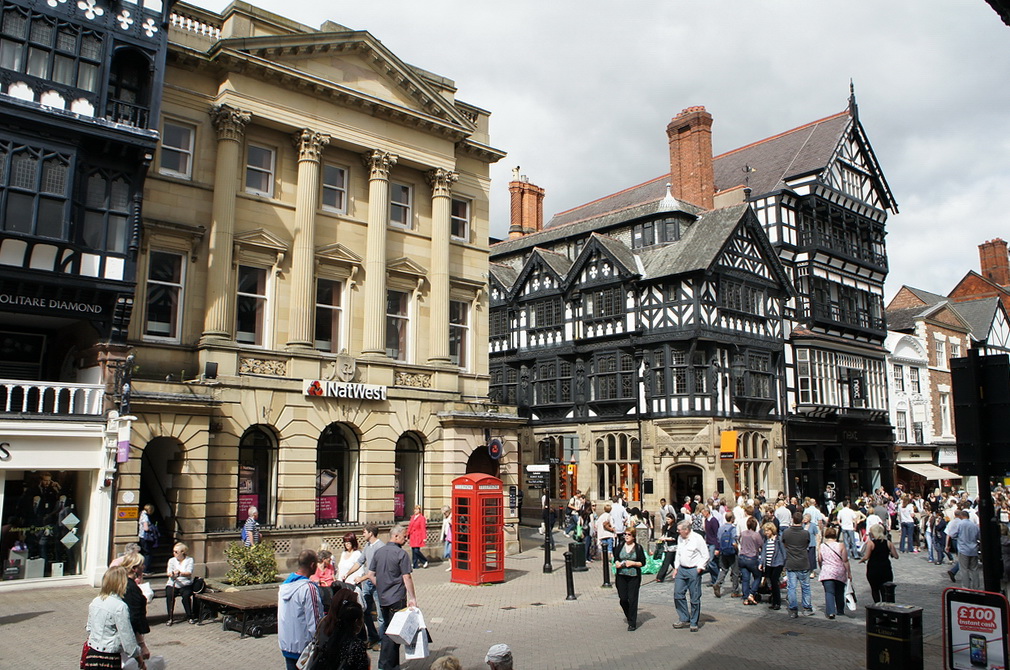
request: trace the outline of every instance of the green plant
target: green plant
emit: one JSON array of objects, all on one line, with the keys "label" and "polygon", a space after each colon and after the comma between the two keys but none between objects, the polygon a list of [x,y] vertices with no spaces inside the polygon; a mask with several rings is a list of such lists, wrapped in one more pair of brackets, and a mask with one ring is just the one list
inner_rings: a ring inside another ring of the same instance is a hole
[{"label": "green plant", "polygon": [[246,546],[240,542],[231,542],[225,549],[225,555],[230,567],[223,580],[235,586],[272,583],[276,581],[278,569],[273,544],[269,542],[264,542],[251,546]]}]

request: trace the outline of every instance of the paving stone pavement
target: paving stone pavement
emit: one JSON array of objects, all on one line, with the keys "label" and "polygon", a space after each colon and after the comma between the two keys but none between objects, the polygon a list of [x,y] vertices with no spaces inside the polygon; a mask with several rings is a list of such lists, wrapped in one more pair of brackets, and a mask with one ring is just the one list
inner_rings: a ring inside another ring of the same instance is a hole
[{"label": "paving stone pavement", "polygon": [[[765,607],[746,607],[728,596],[716,600],[710,588],[703,588],[701,630],[697,633],[670,628],[675,619],[672,582],[659,584],[646,574],[641,591],[639,630],[627,632],[614,588],[603,589],[600,563],[590,563],[590,571],[573,574],[577,600],[566,601],[564,562],[560,552],[553,553],[553,573],[543,573],[543,550],[535,547],[506,559],[506,583],[472,587],[452,583],[443,563],[415,572],[418,597],[433,639],[431,657],[402,664],[405,670],[425,670],[437,656],[452,652],[467,669],[486,669],[483,656],[490,645],[504,641],[512,647],[517,669],[541,668],[560,669],[665,668],[775,670],[830,664],[832,670],[865,668],[865,616],[862,607],[852,615],[829,622],[823,615],[824,595],[819,583],[811,583],[816,616],[789,620],[785,609],[774,613]],[[0,593],[0,670],[42,670],[77,667],[89,603],[98,590],[85,587],[58,587]],[[220,623],[165,626],[165,601],[159,597],[148,607],[152,630],[147,639],[153,652],[165,656],[172,670],[283,669],[275,635],[241,640],[238,633],[222,630]],[[930,565],[921,554],[905,554],[894,562],[898,602],[923,607],[925,668],[935,670],[942,668],[940,594],[950,583],[945,567]],[[863,566],[853,567],[861,607],[870,599]],[[539,540],[531,530],[524,530],[526,548]],[[378,655],[372,652],[373,669]]]}]

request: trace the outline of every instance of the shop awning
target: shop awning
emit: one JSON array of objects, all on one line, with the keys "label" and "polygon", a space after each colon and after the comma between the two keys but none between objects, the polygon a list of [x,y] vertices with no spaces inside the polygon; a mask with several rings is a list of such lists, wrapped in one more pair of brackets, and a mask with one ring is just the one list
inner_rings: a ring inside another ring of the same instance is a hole
[{"label": "shop awning", "polygon": [[962,479],[961,475],[929,463],[898,463],[897,465],[902,468],[923,476],[928,480],[955,479]]}]

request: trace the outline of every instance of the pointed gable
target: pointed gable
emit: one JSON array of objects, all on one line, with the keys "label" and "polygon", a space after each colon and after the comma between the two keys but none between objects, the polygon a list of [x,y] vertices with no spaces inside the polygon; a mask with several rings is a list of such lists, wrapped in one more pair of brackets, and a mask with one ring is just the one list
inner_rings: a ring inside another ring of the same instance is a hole
[{"label": "pointed gable", "polygon": [[492,263],[489,263],[489,293],[492,304],[502,304],[507,300],[515,284],[519,274],[513,267],[499,263]]},{"label": "pointed gable", "polygon": [[903,285],[888,304],[886,308],[887,311],[896,310],[908,309],[936,304],[948,300],[945,296],[935,294],[919,289],[905,285]]},{"label": "pointed gable", "polygon": [[969,271],[955,286],[947,296],[954,302],[961,302],[990,297],[996,297],[1000,299],[1006,309],[1010,310],[1010,290],[995,283],[989,279],[974,271]]},{"label": "pointed gable", "polygon": [[615,282],[640,274],[635,256],[625,244],[609,236],[593,233],[568,272],[568,288]]},{"label": "pointed gable", "polygon": [[566,256],[541,248],[535,248],[519,274],[513,287],[513,295],[532,296],[536,294],[554,294],[560,292],[572,263]]}]

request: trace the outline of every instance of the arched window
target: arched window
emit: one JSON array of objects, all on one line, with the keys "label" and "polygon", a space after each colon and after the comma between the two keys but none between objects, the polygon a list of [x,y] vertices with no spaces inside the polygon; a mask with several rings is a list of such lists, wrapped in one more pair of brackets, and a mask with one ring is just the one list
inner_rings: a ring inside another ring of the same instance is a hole
[{"label": "arched window", "polygon": [[238,522],[243,523],[248,515],[247,511],[250,506],[258,507],[260,524],[270,525],[274,523],[276,510],[274,504],[276,489],[277,436],[269,426],[255,425],[248,428],[241,437],[239,448],[238,497]]},{"label": "arched window", "polygon": [[316,523],[325,523],[353,521],[357,519],[358,491],[357,483],[359,442],[353,431],[344,424],[334,423],[326,427],[321,433],[317,443],[316,512]]},{"label": "arched window", "polygon": [[420,437],[414,433],[409,432],[401,435],[396,444],[395,452],[394,516],[397,521],[408,518],[411,514],[415,505],[424,505],[423,487],[423,443]]}]

